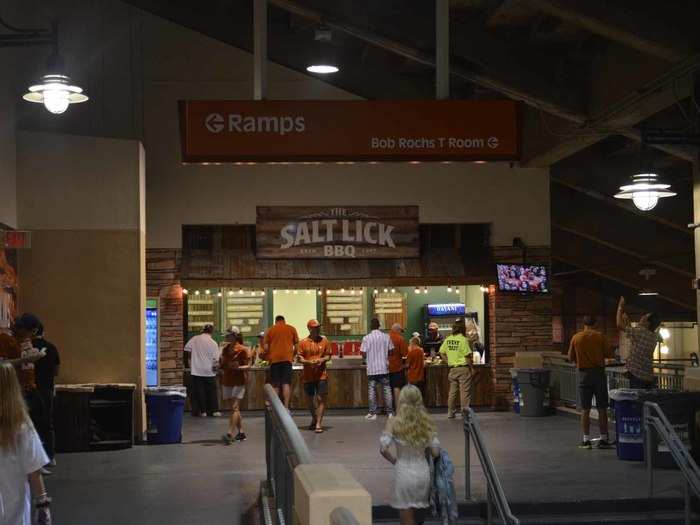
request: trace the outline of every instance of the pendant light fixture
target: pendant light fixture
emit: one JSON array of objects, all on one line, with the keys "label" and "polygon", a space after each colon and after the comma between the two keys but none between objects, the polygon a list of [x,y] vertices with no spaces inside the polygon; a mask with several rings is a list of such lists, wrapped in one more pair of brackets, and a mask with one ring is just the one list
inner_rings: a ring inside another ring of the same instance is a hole
[{"label": "pendant light fixture", "polygon": [[30,86],[22,98],[26,101],[36,103],[43,103],[44,107],[50,112],[54,114],[62,114],[67,110],[70,104],[82,103],[88,100],[88,97],[83,93],[83,89],[78,86],[73,84],[70,78],[65,72],[63,60],[56,51],[49,58],[47,63],[46,74],[42,76],[40,83]]},{"label": "pendant light fixture", "polygon": [[315,30],[315,52],[310,64],[306,68],[308,72],[323,75],[338,73],[339,69],[332,44],[332,33],[330,29],[322,27]]},{"label": "pendant light fixture", "polygon": [[657,174],[653,173],[641,173],[632,176],[631,183],[620,187],[620,191],[614,197],[618,199],[631,199],[636,208],[642,211],[650,211],[657,205],[659,198],[676,196],[675,192],[670,191],[670,185],[659,181]]},{"label": "pendant light fixture", "polygon": [[0,18],[0,25],[11,32],[0,36],[0,47],[14,46],[18,47],[44,45],[49,45],[53,47],[53,51],[48,60],[46,70],[39,83],[29,87],[27,93],[23,95],[23,99],[29,102],[40,103],[50,112],[54,114],[63,114],[71,104],[86,102],[89,98],[83,93],[83,89],[72,82],[65,69],[65,64],[58,51],[58,30],[56,22],[52,22],[50,29],[20,28],[11,25]]},{"label": "pendant light fixture", "polygon": [[638,272],[645,279],[646,285],[638,291],[638,296],[658,296],[658,292],[648,287],[649,282],[650,278],[656,275],[656,269],[652,268],[644,268]]},{"label": "pendant light fixture", "polygon": [[650,211],[657,205],[659,198],[676,196],[675,192],[670,191],[670,185],[660,181],[658,176],[653,169],[651,159],[645,161],[646,146],[643,141],[641,146],[640,155],[640,168],[639,172],[631,177],[631,183],[626,185],[620,186],[620,190],[614,197],[618,199],[631,199],[635,207],[642,211]]}]

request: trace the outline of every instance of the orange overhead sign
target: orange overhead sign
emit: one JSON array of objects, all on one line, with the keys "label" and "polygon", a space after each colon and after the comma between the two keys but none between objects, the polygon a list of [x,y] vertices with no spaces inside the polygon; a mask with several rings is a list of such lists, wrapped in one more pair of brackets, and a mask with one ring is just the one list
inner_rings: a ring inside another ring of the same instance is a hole
[{"label": "orange overhead sign", "polygon": [[486,101],[218,101],[195,100],[179,102],[182,152],[183,162],[393,161],[518,160],[520,151],[518,104],[508,100]]}]

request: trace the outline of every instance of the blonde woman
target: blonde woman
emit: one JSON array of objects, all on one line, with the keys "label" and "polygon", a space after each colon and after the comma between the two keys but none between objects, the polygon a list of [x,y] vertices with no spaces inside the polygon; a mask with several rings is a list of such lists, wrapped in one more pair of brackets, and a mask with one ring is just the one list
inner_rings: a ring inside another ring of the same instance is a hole
[{"label": "blonde woman", "polygon": [[[18,525],[51,525],[51,516],[49,508],[50,500],[47,494],[40,471],[43,466],[49,463],[41,442],[29,418],[20,386],[13,365],[0,361],[0,523]],[[35,516],[32,522],[32,503]]]},{"label": "blonde woman", "polygon": [[390,505],[399,510],[401,525],[422,524],[424,512],[415,513],[416,509],[428,509],[431,482],[430,469],[426,457],[426,449],[430,450],[432,457],[438,457],[440,450],[435,424],[425,408],[420,390],[412,385],[407,385],[400,391],[398,415],[389,421],[380,439],[380,454],[394,465],[394,490]]}]

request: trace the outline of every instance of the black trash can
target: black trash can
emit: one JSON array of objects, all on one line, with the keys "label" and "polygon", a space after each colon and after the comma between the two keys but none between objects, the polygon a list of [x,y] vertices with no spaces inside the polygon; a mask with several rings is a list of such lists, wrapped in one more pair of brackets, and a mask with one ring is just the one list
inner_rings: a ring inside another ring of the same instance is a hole
[{"label": "black trash can", "polygon": [[527,417],[540,417],[550,415],[551,413],[549,398],[550,370],[541,368],[522,368],[517,370],[517,380],[520,387],[520,415]]}]

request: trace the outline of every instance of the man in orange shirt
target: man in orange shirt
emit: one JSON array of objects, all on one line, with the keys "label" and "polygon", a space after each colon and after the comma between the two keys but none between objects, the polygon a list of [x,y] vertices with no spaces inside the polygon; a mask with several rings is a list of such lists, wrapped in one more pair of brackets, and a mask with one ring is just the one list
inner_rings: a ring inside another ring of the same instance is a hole
[{"label": "man in orange shirt", "polygon": [[331,351],[330,344],[326,337],[321,335],[320,323],[315,319],[310,319],[307,324],[310,335],[299,343],[298,354],[299,360],[304,366],[302,378],[312,420],[309,429],[319,433],[324,431],[322,425],[328,391],[326,364],[331,358]]},{"label": "man in orange shirt", "polygon": [[408,352],[406,360],[407,374],[408,383],[413,385],[419,388],[425,400],[425,356],[423,348],[420,345],[420,337],[415,336],[410,339]]},{"label": "man in orange shirt", "polygon": [[275,317],[275,323],[266,333],[263,344],[266,358],[270,363],[270,382],[277,390],[286,408],[288,409],[291,396],[292,370],[292,364],[299,339],[296,329],[292,325],[287,325],[283,316],[279,315]]},{"label": "man in orange shirt", "polygon": [[568,355],[569,359],[577,364],[579,379],[579,388],[582,412],[581,421],[583,438],[579,448],[592,449],[590,435],[590,413],[592,406],[592,400],[595,396],[598,413],[600,436],[597,448],[608,448],[608,421],[607,417],[608,399],[607,383],[605,371],[605,359],[613,357],[612,349],[604,335],[594,329],[597,320],[592,316],[585,316],[584,321],[584,329],[573,336],[571,340]]},{"label": "man in orange shirt", "polygon": [[403,360],[406,356],[408,352],[407,344],[401,334],[402,328],[400,324],[396,323],[392,325],[389,335],[394,347],[389,353],[388,360],[389,379],[390,385],[393,391],[393,398],[396,405],[395,409],[398,411],[398,403],[400,391],[406,383]]}]

